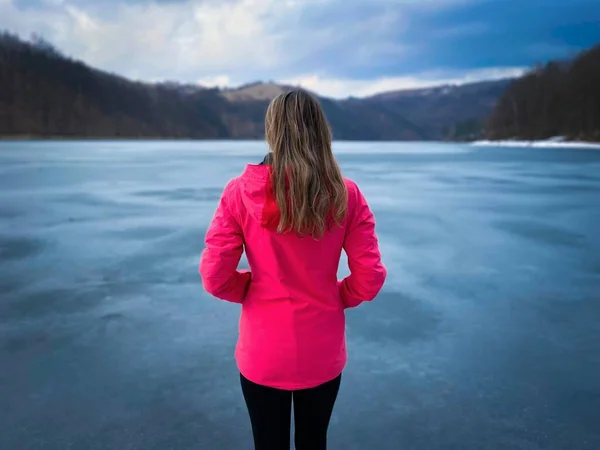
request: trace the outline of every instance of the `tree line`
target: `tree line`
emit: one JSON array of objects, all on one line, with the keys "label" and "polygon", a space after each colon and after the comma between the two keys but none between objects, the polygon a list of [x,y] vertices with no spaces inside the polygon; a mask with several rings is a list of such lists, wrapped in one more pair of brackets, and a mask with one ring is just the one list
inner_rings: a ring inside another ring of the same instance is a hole
[{"label": "tree line", "polygon": [[[265,100],[228,100],[220,90],[175,83],[141,83],[98,70],[64,55],[50,43],[36,36],[27,42],[9,33],[0,33],[0,136],[120,138],[259,139],[264,136],[264,115],[269,102]],[[333,130],[334,138],[352,140],[470,140],[482,138],[499,139],[515,138],[531,140],[562,136],[572,139],[600,141],[600,44],[569,61],[556,61],[537,67],[515,81],[505,80],[423,90],[390,92],[363,99],[350,98],[346,100],[320,99]]]},{"label": "tree line", "polygon": [[26,42],[12,35],[3,32],[0,36],[0,135],[112,137],[224,137],[227,132],[223,123],[217,119],[211,109],[218,108],[223,102],[215,92],[208,90],[189,95],[180,93],[168,86],[138,83],[93,69],[78,61],[65,57],[50,44],[39,38]]},{"label": "tree line", "polygon": [[[0,33],[0,136],[119,138],[172,138],[213,139],[262,138],[264,134],[264,117],[269,101],[229,101],[219,90],[175,83],[148,83],[136,82],[92,68],[80,61],[66,57],[49,43],[39,38],[26,41],[7,33]],[[385,107],[361,102],[321,99],[337,139],[424,139],[425,135],[422,130],[399,114],[385,109]]]},{"label": "tree line", "polygon": [[569,61],[553,61],[533,69],[510,85],[497,101],[496,106],[485,126],[485,136],[491,139],[507,139],[514,138],[528,140],[537,140],[560,136],[575,140],[600,141],[600,44],[581,53]]}]

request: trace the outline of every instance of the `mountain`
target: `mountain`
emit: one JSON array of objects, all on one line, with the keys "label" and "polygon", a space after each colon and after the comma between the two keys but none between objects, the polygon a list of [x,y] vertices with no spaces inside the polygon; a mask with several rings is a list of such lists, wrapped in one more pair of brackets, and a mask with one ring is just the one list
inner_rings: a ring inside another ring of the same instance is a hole
[{"label": "mountain", "polygon": [[[501,80],[481,82],[462,85],[447,85],[428,88],[385,92],[367,98],[339,100],[321,99],[333,128],[343,130],[343,135],[376,140],[395,139],[400,129],[413,135],[406,137],[427,140],[480,138],[485,120],[491,113],[498,98],[512,81],[510,78]],[[267,103],[278,94],[293,89],[293,86],[257,82],[235,89],[223,91],[223,95],[229,100],[247,105],[253,101]],[[351,126],[348,120],[353,121]]]},{"label": "mountain", "polygon": [[[79,61],[66,57],[50,44],[40,39],[27,42],[9,34],[0,34],[0,136],[127,138],[258,139],[264,136],[264,115],[271,98],[292,88],[274,83],[252,83],[236,89],[211,89],[177,82],[141,83],[95,69]],[[435,88],[385,93],[368,98],[337,100],[321,97],[320,101],[326,113],[336,140],[418,140],[448,138],[460,138],[461,122],[468,121],[478,133],[485,116],[491,112],[495,100],[509,82],[501,81],[460,86],[444,86]]]},{"label": "mountain", "polygon": [[228,137],[228,131],[218,114],[227,102],[217,91],[201,89],[193,92],[181,92],[180,87],[167,84],[152,85],[130,81],[124,78],[93,69],[80,62],[65,57],[50,45],[42,42],[24,42],[11,35],[3,34],[0,38],[0,135],[6,136],[25,135],[30,136],[95,137],[124,137],[223,138]]},{"label": "mountain", "polygon": [[513,80],[507,79],[495,81],[487,81],[456,86],[448,85],[422,89],[416,89],[382,93],[364,100],[386,108],[405,117],[412,122],[420,125],[428,139],[461,139],[476,138],[482,131],[484,122],[494,108],[496,101]]},{"label": "mountain", "polygon": [[278,84],[271,82],[266,83],[260,82],[255,82],[233,89],[224,89],[221,94],[230,101],[234,102],[239,101],[270,101],[278,95],[286,92],[294,88],[293,86],[289,86]]},{"label": "mountain", "polygon": [[594,47],[577,55],[572,61],[553,61],[532,70],[524,76],[514,81],[500,97],[494,110],[486,126],[486,134],[489,139],[504,139],[515,138],[525,140],[539,140],[563,135],[566,139],[600,141],[600,43]]}]

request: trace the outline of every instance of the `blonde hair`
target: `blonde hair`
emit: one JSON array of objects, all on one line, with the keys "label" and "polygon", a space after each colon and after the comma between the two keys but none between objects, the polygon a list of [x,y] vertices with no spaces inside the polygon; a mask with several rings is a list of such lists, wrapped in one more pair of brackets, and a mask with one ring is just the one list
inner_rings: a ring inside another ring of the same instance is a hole
[{"label": "blonde hair", "polygon": [[268,107],[265,122],[266,140],[273,154],[271,179],[276,201],[281,214],[278,229],[280,233],[292,231],[299,235],[310,235],[316,238],[322,237],[332,222],[340,226],[347,212],[347,192],[340,168],[332,152],[332,139],[331,132],[324,113],[318,101],[308,93],[302,90],[295,90],[276,97]]}]

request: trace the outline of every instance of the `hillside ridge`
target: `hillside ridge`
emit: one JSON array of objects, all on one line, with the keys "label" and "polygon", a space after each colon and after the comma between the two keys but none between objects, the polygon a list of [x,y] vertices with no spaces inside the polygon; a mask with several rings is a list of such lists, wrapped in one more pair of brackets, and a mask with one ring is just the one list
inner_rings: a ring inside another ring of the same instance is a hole
[{"label": "hillside ridge", "polygon": [[[264,136],[264,114],[272,97],[295,87],[272,82],[254,82],[235,88],[220,89],[170,81],[147,83],[132,80],[96,69],[82,62],[65,56],[50,44],[41,40],[26,41],[5,32],[0,37],[0,136],[122,138],[256,139]],[[466,119],[478,124],[490,113],[497,98],[509,81],[485,83],[485,88],[467,85],[385,92],[366,98],[336,99],[318,96],[332,127],[335,140],[434,140],[457,137],[449,132]]]}]

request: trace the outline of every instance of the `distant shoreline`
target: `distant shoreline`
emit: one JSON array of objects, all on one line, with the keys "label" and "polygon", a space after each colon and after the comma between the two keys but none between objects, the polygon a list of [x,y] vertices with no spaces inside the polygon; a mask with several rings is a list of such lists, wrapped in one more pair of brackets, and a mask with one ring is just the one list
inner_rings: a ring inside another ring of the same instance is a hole
[{"label": "distant shoreline", "polygon": [[0,135],[0,141],[250,141],[257,141],[264,140],[261,138],[230,138],[208,137],[204,138],[190,137],[164,137],[142,136],[138,137],[124,136],[108,136],[104,137],[88,136],[48,136],[26,135]]},{"label": "distant shoreline", "polygon": [[[585,148],[600,149],[600,142],[586,141],[572,141],[560,138],[553,138],[546,140],[536,140],[532,141],[524,140],[476,140],[472,141],[460,140],[376,140],[344,139],[340,141],[353,142],[381,142],[416,143],[435,142],[444,143],[467,144],[472,146],[487,147],[511,147],[534,148]],[[240,138],[229,137],[225,138],[215,137],[197,138],[193,137],[153,137],[109,136],[105,137],[85,136],[49,136],[27,135],[0,135],[0,141],[91,141],[189,141],[264,141],[264,138],[252,138],[250,137]]]},{"label": "distant shoreline", "polygon": [[572,141],[559,138],[553,138],[546,140],[535,140],[531,141],[523,140],[484,140],[474,141],[469,144],[473,146],[496,147],[513,147],[536,148],[581,148],[600,149],[600,142],[582,141]]},{"label": "distant shoreline", "polygon": [[[198,142],[207,141],[265,141],[263,137],[259,138],[247,137],[208,137],[204,138],[186,137],[147,137],[143,136],[139,137],[116,136],[106,137],[74,136],[47,136],[25,135],[5,135],[0,137],[0,141],[200,141]],[[354,139],[335,139],[334,137],[333,141],[360,142],[452,142],[460,143],[462,141],[420,140],[390,140],[378,139],[374,140]]]}]

